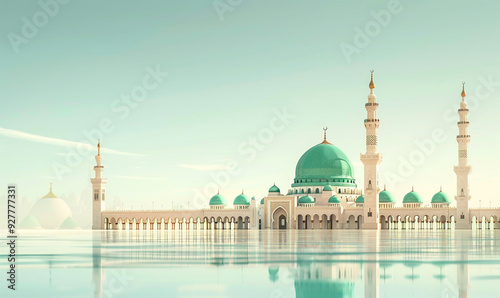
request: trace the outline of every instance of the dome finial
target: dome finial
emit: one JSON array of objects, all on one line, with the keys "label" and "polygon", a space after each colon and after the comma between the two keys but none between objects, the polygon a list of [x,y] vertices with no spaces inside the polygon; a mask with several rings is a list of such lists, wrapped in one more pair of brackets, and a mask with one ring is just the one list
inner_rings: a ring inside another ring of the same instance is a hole
[{"label": "dome finial", "polygon": [[442,186],[440,186],[440,192],[442,192]]},{"label": "dome finial", "polygon": [[324,132],[324,139],[322,143],[320,144],[332,144],[327,141],[327,131],[328,127],[326,126],[323,128]]},{"label": "dome finial", "polygon": [[386,184],[384,184],[384,191],[386,191]]},{"label": "dome finial", "polygon": [[52,189],[53,183],[53,182],[48,183],[50,184],[50,192],[52,192],[52,191],[53,187]]},{"label": "dome finial", "polygon": [[98,156],[100,156],[100,147],[101,149],[100,138],[98,141],[98,146],[97,144],[98,150]]},{"label": "dome finial", "polygon": [[465,99],[466,94],[464,88],[465,82],[462,82],[463,87],[461,95],[463,99],[464,97]]},{"label": "dome finial", "polygon": [[371,74],[371,80],[369,84],[369,88],[372,89],[376,88],[375,87],[375,85],[373,79],[373,74],[374,70],[370,70]]},{"label": "dome finial", "polygon": [[244,189],[242,189],[242,194],[244,194]]},{"label": "dome finial", "polygon": [[412,184],[412,192],[414,192],[414,186]]}]

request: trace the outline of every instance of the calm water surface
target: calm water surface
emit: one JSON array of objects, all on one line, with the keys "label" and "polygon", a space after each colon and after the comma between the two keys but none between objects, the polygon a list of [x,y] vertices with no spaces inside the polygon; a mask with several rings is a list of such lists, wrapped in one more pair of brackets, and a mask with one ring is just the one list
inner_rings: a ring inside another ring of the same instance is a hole
[{"label": "calm water surface", "polygon": [[[500,297],[500,231],[365,231],[353,230],[327,231],[293,230],[289,231],[143,231],[105,231],[101,232],[83,231],[25,231],[19,233],[17,262],[18,268],[17,291],[8,290],[4,277],[0,297],[274,297]],[[7,271],[7,249],[2,249],[1,272]],[[2,243],[8,242],[4,236]]]}]

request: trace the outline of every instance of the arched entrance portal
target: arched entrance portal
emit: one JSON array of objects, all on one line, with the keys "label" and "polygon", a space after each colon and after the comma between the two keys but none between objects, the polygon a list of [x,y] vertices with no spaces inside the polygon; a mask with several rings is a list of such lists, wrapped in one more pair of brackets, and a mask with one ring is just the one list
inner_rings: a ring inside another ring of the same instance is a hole
[{"label": "arched entrance portal", "polygon": [[279,229],[285,229],[287,228],[286,217],[285,215],[280,215],[279,218]]},{"label": "arched entrance portal", "polygon": [[274,210],[272,218],[272,229],[286,229],[287,227],[287,212],[281,207],[279,207]]}]

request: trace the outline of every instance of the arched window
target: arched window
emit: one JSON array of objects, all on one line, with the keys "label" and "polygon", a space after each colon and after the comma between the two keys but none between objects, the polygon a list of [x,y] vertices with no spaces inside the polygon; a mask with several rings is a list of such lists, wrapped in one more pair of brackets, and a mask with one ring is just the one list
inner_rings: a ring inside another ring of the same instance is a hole
[{"label": "arched window", "polygon": [[318,194],[319,194],[319,188],[316,188],[315,193]]},{"label": "arched window", "polygon": [[311,189],[309,187],[307,190],[308,195],[309,194],[311,193]]},{"label": "arched window", "polygon": [[339,193],[342,193],[342,191],[343,190],[339,189]]}]

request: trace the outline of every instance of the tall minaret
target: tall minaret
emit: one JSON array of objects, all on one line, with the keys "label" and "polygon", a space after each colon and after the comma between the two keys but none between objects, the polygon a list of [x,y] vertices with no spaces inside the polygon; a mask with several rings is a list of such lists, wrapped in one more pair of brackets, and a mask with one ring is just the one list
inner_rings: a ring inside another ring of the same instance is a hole
[{"label": "tall minaret", "polygon": [[463,89],[461,94],[462,100],[460,104],[460,108],[458,111],[460,118],[458,123],[459,133],[457,137],[458,147],[458,166],[453,167],[457,177],[457,194],[455,198],[457,202],[457,214],[456,229],[471,229],[472,227],[469,214],[469,200],[470,200],[468,175],[472,171],[468,161],[468,145],[470,141],[470,136],[468,130],[469,126],[469,122],[467,118],[469,110],[465,101],[466,94],[464,88],[465,82],[463,82]]},{"label": "tall minaret", "polygon": [[100,139],[97,146],[98,150],[98,153],[95,157],[97,165],[94,168],[95,174],[95,178],[91,178],[92,187],[93,191],[93,198],[92,229],[96,230],[104,229],[102,220],[101,211],[105,209],[105,186],[107,182],[107,179],[102,177],[103,168],[102,163],[102,157],[100,153]]},{"label": "tall minaret", "polygon": [[368,96],[368,101],[365,105],[367,112],[367,119],[364,120],[364,124],[366,129],[366,153],[361,155],[361,160],[364,165],[364,191],[363,229],[379,229],[380,225],[379,216],[379,199],[378,195],[379,189],[379,167],[378,167],[382,160],[382,154],[378,153],[377,138],[377,130],[379,126],[379,120],[377,117],[378,104],[374,92],[375,85],[373,81],[373,69],[371,72],[371,80],[369,84],[370,92]]}]

